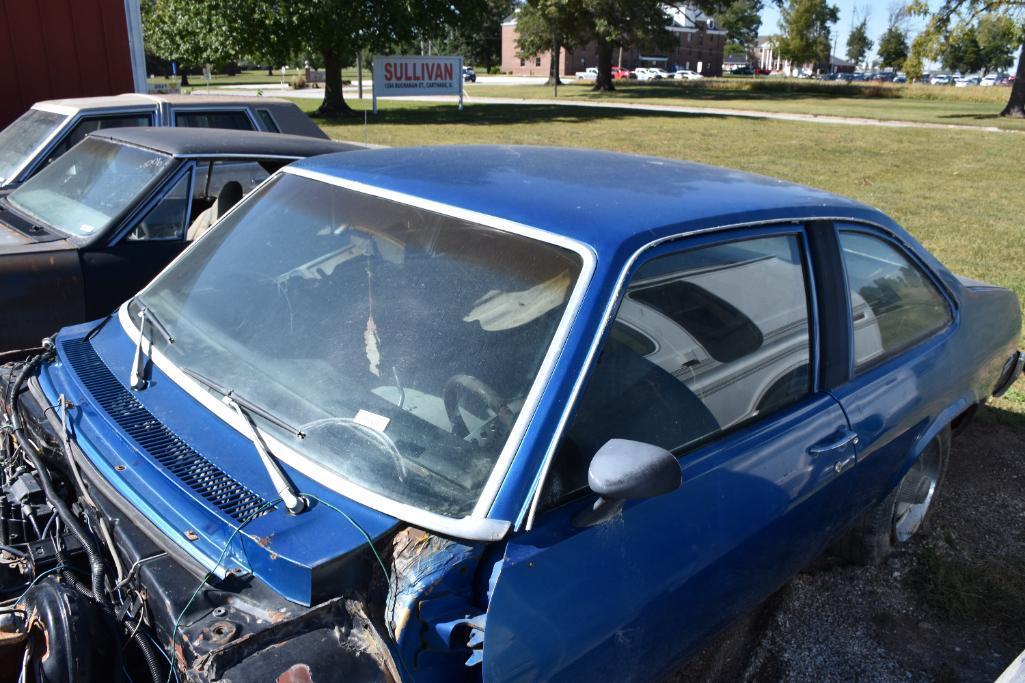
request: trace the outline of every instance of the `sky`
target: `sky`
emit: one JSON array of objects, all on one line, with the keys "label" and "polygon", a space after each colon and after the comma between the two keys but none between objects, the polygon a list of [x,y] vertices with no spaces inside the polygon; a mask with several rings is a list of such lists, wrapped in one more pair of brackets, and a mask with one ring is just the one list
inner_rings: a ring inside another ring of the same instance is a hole
[{"label": "sky", "polygon": [[[868,58],[874,57],[879,40],[887,27],[891,5],[905,4],[906,0],[831,0],[831,4],[836,5],[839,9],[839,20],[832,28],[836,43],[835,55],[846,60],[846,39],[852,29],[852,17],[856,16],[857,23],[867,14],[868,22],[867,26],[869,37],[874,44]],[[766,0],[762,16],[761,35],[775,34],[779,32],[779,12],[774,0]],[[912,36],[924,25],[924,21],[918,17],[907,22],[907,27]],[[929,5],[934,8],[940,4],[937,0],[930,0]]]}]

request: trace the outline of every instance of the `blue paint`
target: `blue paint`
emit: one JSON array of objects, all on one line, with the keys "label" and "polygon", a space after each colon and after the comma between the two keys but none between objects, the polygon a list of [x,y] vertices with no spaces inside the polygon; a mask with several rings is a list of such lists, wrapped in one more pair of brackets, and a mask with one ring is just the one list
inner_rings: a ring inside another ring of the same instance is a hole
[{"label": "blue paint", "polygon": [[[531,532],[519,526],[504,542],[486,546],[423,534],[422,544],[396,566],[386,616],[404,668],[418,680],[447,680],[463,674],[466,663],[491,681],[558,677],[581,680],[657,677],[792,576],[898,481],[932,437],[962,411],[987,398],[1021,330],[1018,303],[1008,290],[963,284],[886,215],[851,200],[762,177],[686,163],[589,151],[502,147],[455,147],[377,150],[313,158],[296,164],[309,170],[541,228],[584,243],[595,255],[597,265],[561,355],[491,511],[493,518],[522,522],[564,409],[621,279],[653,257],[723,239],[723,233],[691,234],[720,226],[767,222],[778,224],[734,229],[731,237],[793,232],[805,242],[836,229],[828,221],[805,227],[811,219],[843,219],[893,241],[943,289],[953,309],[950,326],[888,361],[855,376],[850,368],[829,388],[817,383],[806,399],[682,455],[683,486],[671,494],[627,503],[619,517],[593,528],[575,529],[570,520],[595,498],[589,494],[539,515]],[[115,488],[191,554],[210,566],[233,529],[229,520],[167,474],[90,402],[73,372],[59,362],[43,368],[44,388],[52,401],[62,392],[80,407],[71,413],[77,440]],[[228,558],[291,600],[310,603],[317,571],[364,544],[360,534],[326,510],[291,518],[277,511],[252,523]],[[152,385],[137,396],[152,413],[201,454],[266,499],[275,496],[248,440],[215,418],[154,367]],[[333,493],[295,471],[287,472],[300,487],[341,507],[376,540],[395,530],[398,521]],[[134,348],[115,320],[93,339],[97,351],[118,378],[127,378]],[[844,278],[837,269],[809,268],[815,365],[837,350],[819,348],[819,306],[845,310],[846,302],[828,299],[823,278]],[[852,430],[860,442],[814,458],[807,449]],[[655,240],[682,234],[684,238],[649,249],[631,266],[633,255]],[[839,474],[836,463],[856,454],[856,466]],[[60,339],[84,335],[88,326],[63,330]],[[180,534],[187,527],[200,536],[190,544]]]}]

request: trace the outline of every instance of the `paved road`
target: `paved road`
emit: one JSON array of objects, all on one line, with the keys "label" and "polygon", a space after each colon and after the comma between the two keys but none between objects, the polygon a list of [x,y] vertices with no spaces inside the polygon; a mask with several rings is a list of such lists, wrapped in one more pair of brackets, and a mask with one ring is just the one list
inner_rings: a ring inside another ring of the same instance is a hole
[{"label": "paved road", "polygon": [[[468,94],[464,98],[465,103],[516,105],[550,105],[697,115],[752,118],[835,125],[849,125],[899,128],[947,129],[1001,133],[1025,134],[1025,131],[1009,130],[991,126],[975,126],[878,119],[760,111],[756,110],[695,106],[649,104],[620,102],[600,102],[570,99],[494,97],[474,97]],[[236,86],[209,89],[210,94],[218,94],[219,89],[226,95],[257,95],[257,89],[266,94],[281,89],[277,84],[268,87]],[[280,93],[286,97],[319,100],[323,98],[323,91],[319,89],[304,89]],[[401,98],[416,101],[457,103],[456,96],[425,96]],[[354,85],[343,89],[347,97],[355,98],[357,89]],[[364,95],[367,100],[372,96],[369,82],[364,81]],[[196,89],[196,94],[206,94],[207,89]],[[381,99],[399,99],[382,97]]]}]

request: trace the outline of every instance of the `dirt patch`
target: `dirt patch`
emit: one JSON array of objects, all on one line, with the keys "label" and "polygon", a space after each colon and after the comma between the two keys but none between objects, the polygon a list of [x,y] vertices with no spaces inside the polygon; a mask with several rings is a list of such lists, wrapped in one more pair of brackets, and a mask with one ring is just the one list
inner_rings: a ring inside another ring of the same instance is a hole
[{"label": "dirt patch", "polygon": [[928,527],[877,567],[848,566],[828,553],[786,587],[669,678],[676,683],[713,680],[813,682],[850,681],[993,681],[1025,646],[1025,417],[989,408],[953,442],[950,466]]}]

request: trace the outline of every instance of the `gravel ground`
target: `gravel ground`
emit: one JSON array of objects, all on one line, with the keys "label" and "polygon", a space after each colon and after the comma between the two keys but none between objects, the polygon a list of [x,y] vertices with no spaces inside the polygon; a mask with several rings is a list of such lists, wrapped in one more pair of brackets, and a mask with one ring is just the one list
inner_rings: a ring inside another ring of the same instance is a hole
[{"label": "gravel ground", "polygon": [[923,681],[993,681],[1025,646],[1025,416],[988,409],[953,442],[950,465],[927,528],[878,566],[862,567],[848,565],[828,553],[670,678],[675,683],[721,680],[754,682],[783,681],[795,683]]}]

